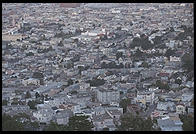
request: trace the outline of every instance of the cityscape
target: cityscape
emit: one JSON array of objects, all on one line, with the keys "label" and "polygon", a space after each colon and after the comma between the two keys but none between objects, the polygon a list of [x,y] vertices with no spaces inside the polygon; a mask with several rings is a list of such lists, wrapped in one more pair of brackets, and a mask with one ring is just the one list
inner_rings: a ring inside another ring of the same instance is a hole
[{"label": "cityscape", "polygon": [[194,40],[194,3],[2,3],[2,131],[194,131]]}]

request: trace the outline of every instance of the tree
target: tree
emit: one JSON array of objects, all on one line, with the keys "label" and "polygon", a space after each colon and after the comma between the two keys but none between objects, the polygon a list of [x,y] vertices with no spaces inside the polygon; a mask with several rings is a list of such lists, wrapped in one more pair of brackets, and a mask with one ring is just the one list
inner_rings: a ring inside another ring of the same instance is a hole
[{"label": "tree", "polygon": [[153,40],[155,46],[158,45],[160,45],[162,43],[161,40],[162,37],[160,36],[155,36],[155,38]]},{"label": "tree", "polygon": [[91,130],[93,127],[92,121],[91,123],[88,119],[88,116],[74,116],[69,118],[68,126],[69,130],[74,131],[91,131]]},{"label": "tree", "polygon": [[25,55],[27,56],[34,56],[34,53],[30,52]]},{"label": "tree", "polygon": [[103,131],[109,131],[109,129],[110,128],[107,127],[103,128]]},{"label": "tree", "polygon": [[176,83],[180,85],[182,84],[182,80],[180,79],[176,79],[175,82]]},{"label": "tree", "polygon": [[48,94],[47,93],[44,97],[46,102],[47,101],[49,100]]},{"label": "tree", "polygon": [[134,129],[134,122],[133,124],[134,116],[131,114],[126,114],[122,116],[121,115],[120,121],[121,119],[121,124],[122,125],[118,126],[118,131],[130,131]]},{"label": "tree", "polygon": [[34,101],[30,101],[29,100],[28,105],[30,108],[31,109],[36,109],[34,110],[38,109],[36,107],[36,102]]},{"label": "tree", "polygon": [[40,96],[38,92],[36,92],[35,95],[36,98],[39,98]]},{"label": "tree", "polygon": [[25,96],[26,100],[27,98],[31,98],[31,95],[29,91],[27,91]]},{"label": "tree", "polygon": [[165,55],[169,60],[170,56],[172,56],[173,55],[175,51],[170,49],[168,49],[165,54]]},{"label": "tree", "polygon": [[140,46],[141,44],[141,39],[139,37],[135,37],[132,41],[131,45],[130,43],[130,48],[135,48],[136,46]]},{"label": "tree", "polygon": [[44,78],[44,77],[43,73],[39,72],[34,72],[32,78],[36,78],[41,79],[39,78]]},{"label": "tree", "polygon": [[14,120],[16,119],[8,115],[4,114],[2,116],[2,130],[5,131],[23,131],[24,130],[24,126],[21,122]]},{"label": "tree", "polygon": [[42,102],[44,102],[44,95],[42,94],[40,95]]},{"label": "tree", "polygon": [[102,68],[107,68],[107,64],[104,62],[102,62],[101,67]]},{"label": "tree", "polygon": [[180,118],[183,123],[183,127],[182,125],[184,131],[194,131],[194,117],[191,115],[180,115]]},{"label": "tree", "polygon": [[103,79],[99,79],[95,78],[92,80],[87,82],[89,82],[91,84],[89,85],[95,87],[100,86],[105,84],[105,80]]},{"label": "tree", "polygon": [[13,98],[13,103],[12,101],[11,105],[18,105],[19,103],[19,98]]},{"label": "tree", "polygon": [[78,66],[79,72],[80,76],[81,75],[81,71],[84,71],[85,67],[83,66]]},{"label": "tree", "polygon": [[7,106],[8,101],[7,100],[3,100],[2,102],[2,106]]},{"label": "tree", "polygon": [[163,83],[159,80],[156,81],[156,86],[160,88],[160,89],[164,89],[169,90],[170,87],[169,86],[166,82],[166,84]]},{"label": "tree", "polygon": [[63,42],[61,40],[58,45],[58,46],[62,47],[63,46]]},{"label": "tree", "polygon": [[141,57],[143,55],[143,51],[142,53],[139,49],[137,49],[135,54],[133,55],[136,57]]},{"label": "tree", "polygon": [[78,93],[75,89],[74,91],[69,92],[72,94],[77,94]]},{"label": "tree", "polygon": [[30,122],[30,127],[31,125],[34,129],[38,129],[40,127],[38,122]]},{"label": "tree", "polygon": [[141,67],[148,68],[149,67],[148,63],[144,61],[145,62],[141,62],[143,63],[139,66]]},{"label": "tree", "polygon": [[60,126],[56,123],[51,121],[49,125],[49,126],[44,129],[46,131],[61,131],[61,130]]},{"label": "tree", "polygon": [[127,111],[127,107],[131,102],[131,100],[129,99],[122,99],[119,104],[122,109],[123,107],[123,113],[126,113]]},{"label": "tree", "polygon": [[153,131],[153,127],[152,129],[153,124],[152,120],[150,118],[146,119],[144,119],[138,116],[133,116],[133,114],[129,113],[130,114],[126,114],[121,117],[121,124],[122,125],[118,126],[118,130],[121,131]]},{"label": "tree", "polygon": [[194,56],[192,56],[188,53],[186,53],[182,56],[181,61],[182,59],[182,67],[188,71],[189,72],[194,70]]},{"label": "tree", "polygon": [[142,131],[143,130],[144,131],[152,131],[153,129],[152,125],[153,127],[153,120],[152,122],[151,118],[146,118],[148,119],[144,121],[144,119],[142,123],[144,124],[143,127]]},{"label": "tree", "polygon": [[124,55],[123,54],[122,52],[117,52],[116,54],[116,58],[117,60]]},{"label": "tree", "polygon": [[68,81],[68,86],[73,85],[73,81],[74,80],[70,79]]}]

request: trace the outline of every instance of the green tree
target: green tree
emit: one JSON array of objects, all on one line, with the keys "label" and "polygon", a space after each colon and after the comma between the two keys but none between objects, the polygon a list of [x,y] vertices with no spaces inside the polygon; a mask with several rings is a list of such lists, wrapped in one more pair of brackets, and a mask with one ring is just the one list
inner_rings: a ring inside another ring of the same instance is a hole
[{"label": "green tree", "polygon": [[103,128],[103,131],[109,131],[109,129],[110,128],[107,127]]},{"label": "green tree", "polygon": [[146,119],[144,119],[138,116],[133,116],[133,114],[129,113],[130,114],[126,114],[121,117],[121,124],[122,125],[118,126],[118,130],[121,131],[151,131],[153,130],[152,125],[153,127],[153,123],[151,119],[150,118]]},{"label": "green tree", "polygon": [[189,72],[194,70],[194,56],[190,56],[192,55],[188,53],[186,53],[182,56],[181,61],[182,59],[182,67]]},{"label": "green tree", "polygon": [[139,57],[143,55],[143,52],[141,50],[137,49],[135,54],[134,55],[135,57]]},{"label": "green tree", "polygon": [[25,96],[26,100],[27,98],[31,98],[31,95],[29,91],[27,91]]},{"label": "green tree", "polygon": [[191,115],[180,115],[180,118],[183,123],[183,127],[182,125],[184,131],[194,131],[194,117]]},{"label": "green tree", "polygon": [[91,130],[93,127],[92,121],[91,123],[88,119],[88,116],[72,116],[74,117],[70,117],[69,120],[68,126],[69,130],[74,131],[91,131]]},{"label": "green tree", "polygon": [[8,102],[7,100],[3,100],[2,102],[2,106],[6,106]]},{"label": "green tree", "polygon": [[71,79],[69,79],[68,82],[68,86],[72,85],[73,84],[73,80]]},{"label": "green tree", "polygon": [[38,129],[40,127],[38,122],[30,122],[30,126],[34,128],[34,129]]},{"label": "green tree", "polygon": [[164,89],[169,90],[170,88],[168,84],[167,83],[165,84],[163,83],[159,80],[156,81],[156,86],[160,88],[160,89]]},{"label": "green tree", "polygon": [[149,66],[147,62],[141,62],[143,63],[139,66],[146,68],[150,67]]},{"label": "green tree", "polygon": [[176,79],[175,82],[176,83],[180,85],[182,84],[182,80],[180,79]]},{"label": "green tree", "polygon": [[102,62],[101,64],[101,68],[107,68],[107,66],[106,62]]},{"label": "green tree", "polygon": [[40,96],[38,92],[36,92],[35,95],[36,98],[39,98]]},{"label": "green tree", "polygon": [[39,79],[44,78],[44,77],[43,73],[39,72],[34,72],[32,78],[38,78]]},{"label": "green tree", "polygon": [[168,49],[165,54],[166,57],[169,58],[171,58],[169,57],[173,55],[175,51],[170,49]]},{"label": "green tree", "polygon": [[13,116],[13,118],[17,119],[24,118],[29,119],[30,121],[30,116],[25,113],[18,113],[18,114]]},{"label": "green tree", "polygon": [[117,60],[124,55],[123,54],[122,52],[117,52],[116,54],[116,58]]},{"label": "green tree", "polygon": [[13,98],[13,103],[12,101],[11,105],[18,105],[19,103],[19,98]]},{"label": "green tree", "polygon": [[2,116],[2,130],[5,131],[23,131],[24,130],[24,126],[21,122],[14,120],[16,119],[8,115],[4,114]]},{"label": "green tree", "polygon": [[130,131],[134,129],[134,122],[133,124],[134,116],[133,115],[129,113],[130,114],[125,114],[122,116],[121,116],[120,120],[121,118],[121,125],[117,127],[119,128],[116,130],[121,131]]},{"label": "green tree", "polygon": [[104,85],[105,81],[104,79],[99,79],[95,78],[92,80],[88,82],[90,82],[90,86],[95,86],[95,87],[99,86]]},{"label": "green tree", "polygon": [[130,99],[122,99],[119,104],[122,109],[123,107],[123,113],[126,113],[127,111],[127,106],[131,103]]},{"label": "green tree", "polygon": [[30,101],[29,100],[28,105],[30,108],[31,109],[35,109],[36,110],[37,109],[36,106],[37,103],[34,101]]},{"label": "green tree", "polygon": [[32,52],[30,52],[25,55],[27,56],[34,56],[34,53]]},{"label": "green tree", "polygon": [[61,131],[61,129],[59,125],[58,124],[54,122],[50,122],[49,126],[45,128],[45,131]]}]

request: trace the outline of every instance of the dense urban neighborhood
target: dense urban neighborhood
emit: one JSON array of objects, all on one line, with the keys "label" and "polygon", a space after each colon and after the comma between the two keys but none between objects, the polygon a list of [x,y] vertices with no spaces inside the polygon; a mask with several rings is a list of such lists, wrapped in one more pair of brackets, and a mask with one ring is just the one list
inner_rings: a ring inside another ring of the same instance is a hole
[{"label": "dense urban neighborhood", "polygon": [[2,3],[2,131],[50,131],[194,131],[194,41],[193,14],[194,8],[192,3]]}]

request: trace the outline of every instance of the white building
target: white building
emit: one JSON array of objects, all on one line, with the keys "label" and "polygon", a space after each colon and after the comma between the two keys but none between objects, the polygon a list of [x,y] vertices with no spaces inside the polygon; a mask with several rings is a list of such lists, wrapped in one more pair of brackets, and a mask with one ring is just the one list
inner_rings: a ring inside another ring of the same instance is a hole
[{"label": "white building", "polygon": [[49,107],[48,108],[44,108],[39,110],[35,112],[33,112],[33,116],[38,119],[39,122],[44,123],[48,123],[46,124],[50,123],[50,122],[53,118],[54,114],[55,116],[55,111],[53,110]]},{"label": "white building", "polygon": [[22,84],[25,86],[29,85],[30,84],[36,85],[40,85],[40,80],[39,79],[29,78],[30,79],[22,80]]}]

